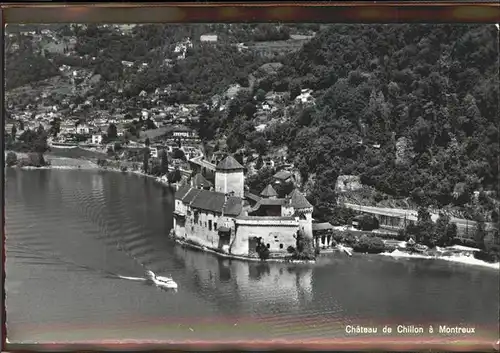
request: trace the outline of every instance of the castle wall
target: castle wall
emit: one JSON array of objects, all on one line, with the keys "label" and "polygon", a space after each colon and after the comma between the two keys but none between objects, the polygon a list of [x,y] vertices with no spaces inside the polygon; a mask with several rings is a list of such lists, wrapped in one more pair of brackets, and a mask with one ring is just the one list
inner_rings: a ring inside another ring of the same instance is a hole
[{"label": "castle wall", "polygon": [[262,221],[244,222],[237,220],[237,227],[234,241],[231,248],[231,253],[237,255],[249,255],[249,240],[254,237],[261,237],[265,245],[269,244],[269,250],[272,252],[285,252],[289,246],[295,247],[296,243],[295,235],[298,229],[298,223],[295,221],[281,221],[277,220],[273,222],[265,222],[268,224],[258,224]]},{"label": "castle wall", "polygon": [[243,171],[231,171],[227,172],[223,171],[217,171],[215,178],[215,191],[220,192],[226,194],[234,192],[234,196],[244,198],[244,176]]},{"label": "castle wall", "polygon": [[305,220],[299,220],[300,227],[304,234],[307,239],[313,239],[312,220],[312,215],[311,213],[307,213],[305,214],[306,218]]},{"label": "castle wall", "polygon": [[[219,240],[218,231],[214,228],[214,223],[217,223],[217,227],[219,227],[218,221],[220,216],[210,212],[197,212],[198,215],[196,220],[195,211],[191,209],[190,215],[186,217],[186,225],[187,235],[186,239],[196,242],[201,245],[214,248],[218,248]],[[210,221],[211,223],[211,230],[210,227]]]}]

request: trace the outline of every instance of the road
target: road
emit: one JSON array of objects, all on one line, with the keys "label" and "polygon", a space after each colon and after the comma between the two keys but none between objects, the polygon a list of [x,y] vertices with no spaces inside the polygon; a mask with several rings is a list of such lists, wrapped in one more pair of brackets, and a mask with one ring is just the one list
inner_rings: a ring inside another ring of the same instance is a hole
[{"label": "road", "polygon": [[[364,206],[353,204],[348,203],[344,203],[345,206],[354,210],[379,215],[404,218],[406,217],[409,220],[417,221],[418,213],[414,210],[403,209],[393,208],[387,208],[368,206]],[[451,217],[451,222],[456,223],[458,227],[463,228],[474,227],[476,223],[475,221],[453,217]],[[435,222],[439,217],[439,215],[435,213],[431,213],[431,219]],[[491,228],[496,225],[493,223],[486,223],[486,229]]]},{"label": "road", "polygon": [[216,170],[216,165],[213,164],[202,159],[204,157],[200,156],[197,156],[199,157],[195,157],[189,160],[189,162],[191,162],[209,170],[214,171]]}]

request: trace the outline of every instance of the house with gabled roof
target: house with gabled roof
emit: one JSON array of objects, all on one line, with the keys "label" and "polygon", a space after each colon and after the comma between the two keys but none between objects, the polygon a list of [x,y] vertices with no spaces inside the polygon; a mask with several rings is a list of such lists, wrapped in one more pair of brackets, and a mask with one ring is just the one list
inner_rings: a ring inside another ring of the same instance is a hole
[{"label": "house with gabled roof", "polygon": [[193,177],[190,184],[182,186],[177,190],[175,196],[174,233],[175,237],[196,243],[205,247],[240,256],[257,256],[257,243],[265,244],[272,255],[281,256],[287,253],[287,248],[295,245],[298,232],[302,232],[306,238],[313,239],[312,220],[313,207],[301,193],[296,189],[284,198],[278,198],[278,194],[270,184],[257,196],[245,191],[244,167],[233,157],[229,155],[217,164],[215,175],[215,183],[213,187],[200,173]]}]

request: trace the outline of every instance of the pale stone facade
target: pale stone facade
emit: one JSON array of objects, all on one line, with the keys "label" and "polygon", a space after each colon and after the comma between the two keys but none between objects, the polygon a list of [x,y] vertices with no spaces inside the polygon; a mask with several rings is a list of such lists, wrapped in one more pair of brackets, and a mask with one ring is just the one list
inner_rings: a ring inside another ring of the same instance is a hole
[{"label": "pale stone facade", "polygon": [[244,197],[244,175],[242,170],[240,171],[217,171],[215,177],[215,191],[227,194],[234,192],[234,196],[240,197]]}]

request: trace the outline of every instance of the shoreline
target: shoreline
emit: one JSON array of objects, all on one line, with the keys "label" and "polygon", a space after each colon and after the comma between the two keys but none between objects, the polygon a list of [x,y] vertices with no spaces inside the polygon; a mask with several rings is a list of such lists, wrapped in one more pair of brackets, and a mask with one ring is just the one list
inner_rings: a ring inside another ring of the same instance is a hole
[{"label": "shoreline", "polygon": [[471,266],[477,266],[485,268],[496,269],[500,269],[500,262],[493,263],[489,263],[485,261],[477,259],[473,256],[467,256],[462,254],[458,255],[450,256],[435,256],[419,254],[415,254],[409,253],[399,250],[395,250],[392,252],[385,252],[378,254],[378,255],[391,257],[395,259],[401,258],[406,259],[419,259],[436,260],[440,260],[454,263],[458,263]]},{"label": "shoreline", "polygon": [[[161,178],[147,174],[141,171],[133,170],[122,171],[121,169],[113,167],[99,167],[96,163],[83,159],[64,157],[56,157],[48,156],[47,160],[52,163],[53,161],[62,162],[61,164],[51,165],[39,167],[27,166],[20,167],[16,166],[9,167],[5,166],[7,168],[17,168],[27,170],[35,170],[39,169],[48,170],[52,169],[59,170],[93,170],[117,172],[128,174],[132,174],[153,179],[160,185],[175,189],[175,184],[170,184]],[[461,255],[447,256],[417,254],[409,253],[397,249],[391,252],[383,252],[376,255],[386,256],[394,258],[440,260],[467,265],[500,270],[500,262],[492,263],[477,259],[472,256]],[[196,245],[171,236],[177,244],[201,251],[214,254],[224,258],[242,261],[299,264],[314,264],[317,260],[303,260],[271,259],[263,260],[256,258],[227,254],[216,251],[200,245]],[[331,255],[342,250],[334,248],[331,249],[324,249],[320,253]],[[17,154],[23,154],[15,152]]]},{"label": "shoreline", "polygon": [[293,264],[315,264],[317,260],[304,260],[282,259],[272,258],[264,260],[257,258],[239,255],[228,254],[217,251],[208,247],[191,243],[169,234],[170,238],[174,240],[176,244],[189,248],[199,250],[203,252],[213,254],[224,258],[241,261],[252,262],[272,263]]},{"label": "shoreline", "polygon": [[[58,170],[95,170],[117,172],[129,174],[133,174],[153,179],[161,185],[175,188],[175,184],[170,184],[164,179],[136,170],[132,170],[128,169],[124,171],[119,168],[113,167],[102,167],[91,161],[86,159],[46,155],[44,158],[52,164],[40,167],[30,166],[19,166],[15,165],[11,167],[4,166],[7,168],[16,168],[26,170],[49,170],[53,169]],[[28,155],[20,152],[13,152],[20,158],[24,158]],[[6,154],[14,151],[5,151]]]}]

